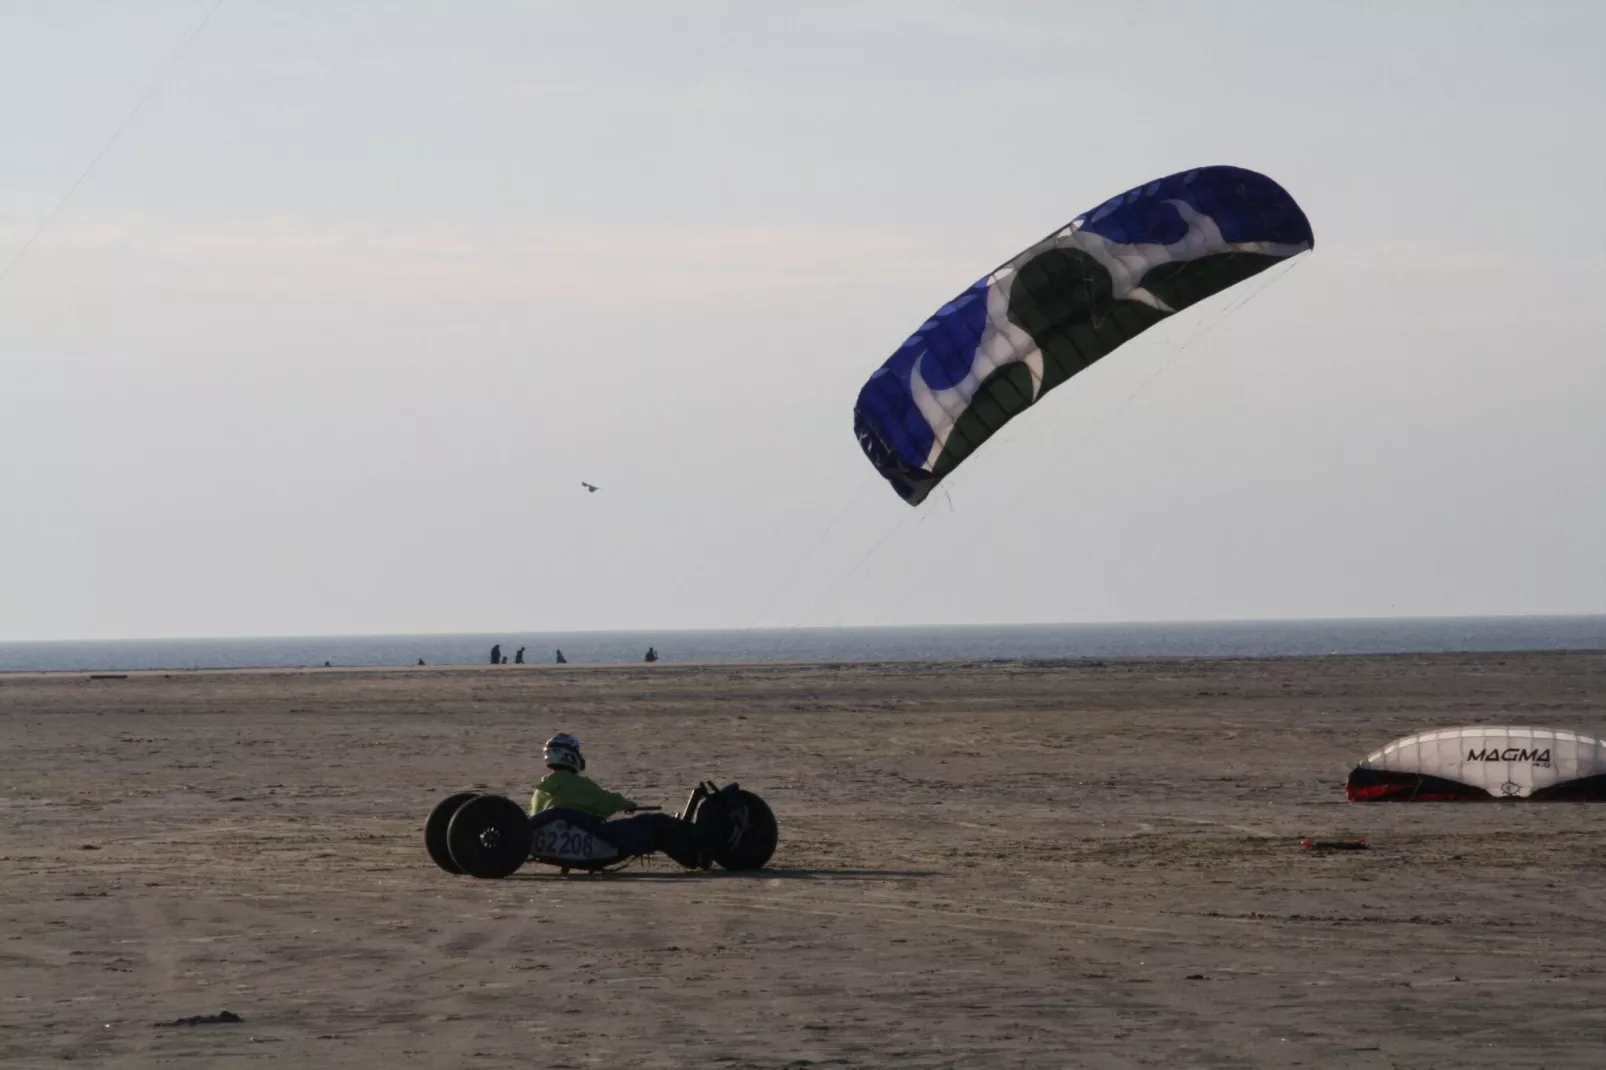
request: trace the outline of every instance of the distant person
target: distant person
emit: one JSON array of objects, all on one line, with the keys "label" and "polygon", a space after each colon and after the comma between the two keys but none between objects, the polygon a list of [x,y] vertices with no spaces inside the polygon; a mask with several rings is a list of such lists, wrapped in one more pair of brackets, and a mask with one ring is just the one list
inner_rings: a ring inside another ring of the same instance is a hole
[{"label": "distant person", "polygon": [[501,658],[501,664],[504,665],[508,664],[509,660],[507,656],[503,655]]},{"label": "distant person", "polygon": [[496,644],[491,648],[490,655],[490,664],[497,665],[501,663],[502,659],[500,644]]},{"label": "distant person", "polygon": [[417,666],[424,666],[425,662],[423,658],[419,657],[417,661]]},{"label": "distant person", "polygon": [[324,667],[331,667],[331,662],[327,660],[326,660],[324,664]]},{"label": "distant person", "polygon": [[659,654],[653,647],[649,647],[644,658],[645,662],[649,663],[656,662],[659,658]]},{"label": "distant person", "polygon": [[560,648],[556,652],[556,664],[566,664],[567,660]]},{"label": "distant person", "polygon": [[524,664],[524,656],[526,647],[521,647],[517,649],[514,660],[514,664]]}]

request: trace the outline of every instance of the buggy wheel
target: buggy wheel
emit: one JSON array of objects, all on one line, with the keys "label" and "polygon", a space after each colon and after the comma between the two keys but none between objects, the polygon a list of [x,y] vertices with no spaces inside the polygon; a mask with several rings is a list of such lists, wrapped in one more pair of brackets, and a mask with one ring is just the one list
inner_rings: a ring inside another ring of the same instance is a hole
[{"label": "buggy wheel", "polygon": [[430,858],[442,869],[449,873],[460,875],[465,871],[452,859],[447,843],[447,830],[451,819],[463,804],[479,795],[475,792],[462,792],[450,796],[438,803],[427,820],[424,832],[426,848]]},{"label": "buggy wheel", "polygon": [[760,870],[771,859],[778,842],[778,826],[772,811],[761,797],[749,791],[728,789],[708,798],[698,809],[696,822],[712,840],[713,858],[723,869],[734,871]]},{"label": "buggy wheel", "polygon": [[462,804],[448,823],[447,842],[451,858],[466,873],[477,878],[494,879],[508,876],[517,870],[528,857],[531,841],[528,819],[521,807],[503,796],[481,795]]}]

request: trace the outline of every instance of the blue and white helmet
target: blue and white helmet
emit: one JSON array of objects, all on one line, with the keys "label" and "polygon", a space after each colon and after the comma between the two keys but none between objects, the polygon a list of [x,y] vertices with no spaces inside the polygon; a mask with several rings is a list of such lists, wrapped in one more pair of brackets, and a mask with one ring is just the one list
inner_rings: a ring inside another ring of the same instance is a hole
[{"label": "blue and white helmet", "polygon": [[575,772],[582,772],[585,768],[585,760],[582,754],[580,741],[565,733],[560,733],[550,738],[546,743],[544,749],[544,763],[550,767],[565,768]]}]

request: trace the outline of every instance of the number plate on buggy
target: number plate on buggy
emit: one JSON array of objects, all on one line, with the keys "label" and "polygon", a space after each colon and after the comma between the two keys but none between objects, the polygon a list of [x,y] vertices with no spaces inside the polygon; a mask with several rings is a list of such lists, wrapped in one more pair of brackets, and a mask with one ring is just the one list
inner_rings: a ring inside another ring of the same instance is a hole
[{"label": "number plate on buggy", "polygon": [[532,857],[582,861],[604,861],[616,857],[619,852],[614,846],[584,829],[573,826],[564,821],[558,820],[545,825],[536,831],[532,840],[531,853]]}]

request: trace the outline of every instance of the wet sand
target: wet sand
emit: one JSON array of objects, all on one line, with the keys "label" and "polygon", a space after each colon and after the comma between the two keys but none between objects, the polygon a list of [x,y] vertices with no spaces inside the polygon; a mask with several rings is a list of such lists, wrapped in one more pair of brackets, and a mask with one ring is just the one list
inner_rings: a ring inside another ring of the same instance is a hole
[{"label": "wet sand", "polygon": [[[1346,805],[1341,782],[1356,758],[1402,733],[1466,723],[1535,723],[1606,735],[1606,654],[1533,654],[1131,663],[563,667],[155,674],[0,676],[0,1066],[668,1067],[919,1066],[1453,1068],[1606,1066],[1606,806]],[[462,787],[529,795],[546,735],[561,728],[583,739],[597,779],[646,801],[677,806],[697,778],[736,779],[768,798],[783,827],[773,868],[756,875],[686,874],[661,861],[598,878],[527,871],[500,883],[448,876],[426,859],[419,829],[436,799]],[[1300,836],[1367,837],[1373,850],[1319,855],[1299,849]],[[159,1027],[156,1023],[227,1010],[241,1023]]]}]

